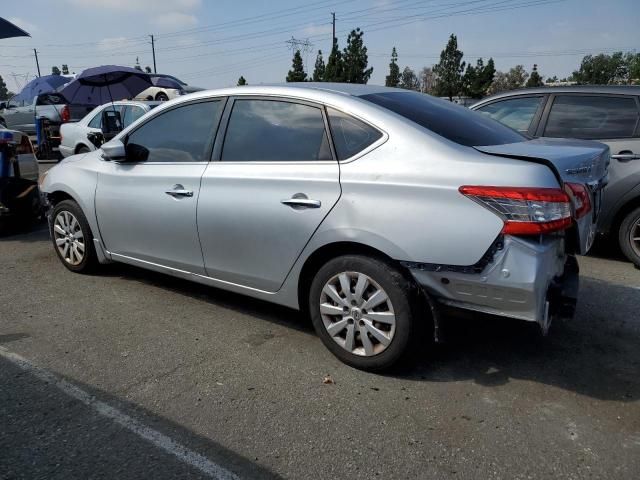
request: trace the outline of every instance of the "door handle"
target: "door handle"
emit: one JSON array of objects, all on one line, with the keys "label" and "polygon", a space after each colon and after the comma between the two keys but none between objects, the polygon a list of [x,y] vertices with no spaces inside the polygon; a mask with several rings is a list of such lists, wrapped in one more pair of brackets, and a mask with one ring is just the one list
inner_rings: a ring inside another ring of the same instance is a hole
[{"label": "door handle", "polygon": [[617,154],[611,155],[611,158],[623,162],[640,159],[640,154],[628,153],[619,153],[621,154]]},{"label": "door handle", "polygon": [[317,200],[314,200],[306,198],[299,198],[293,197],[293,198],[281,200],[281,203],[285,205],[290,206],[295,209],[308,208],[321,208],[321,201]]},{"label": "door handle", "polygon": [[183,185],[179,184],[175,184],[172,190],[168,190],[164,192],[173,197],[193,197],[194,192],[189,190],[184,189]]}]

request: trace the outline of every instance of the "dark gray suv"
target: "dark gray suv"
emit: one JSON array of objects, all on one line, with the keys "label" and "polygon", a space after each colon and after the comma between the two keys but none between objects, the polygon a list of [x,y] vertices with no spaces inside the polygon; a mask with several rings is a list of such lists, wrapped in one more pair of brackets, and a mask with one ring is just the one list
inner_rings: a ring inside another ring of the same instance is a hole
[{"label": "dark gray suv", "polygon": [[569,86],[565,87],[548,87],[511,91],[484,99],[471,107],[531,137],[577,138],[601,141],[610,147],[612,161],[609,170],[609,182],[604,194],[601,217],[598,223],[599,232],[616,237],[623,252],[636,266],[640,267],[640,86]]}]

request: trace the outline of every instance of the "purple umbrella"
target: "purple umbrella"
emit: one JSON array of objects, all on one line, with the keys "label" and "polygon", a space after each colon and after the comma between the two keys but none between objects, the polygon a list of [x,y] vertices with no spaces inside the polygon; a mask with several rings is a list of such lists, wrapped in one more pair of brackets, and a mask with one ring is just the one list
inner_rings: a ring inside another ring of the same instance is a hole
[{"label": "purple umbrella", "polygon": [[37,77],[28,83],[17,96],[19,99],[23,99],[29,102],[32,102],[35,96],[42,94],[54,92],[63,85],[71,81],[71,79],[60,75],[45,75],[47,76]]},{"label": "purple umbrella", "polygon": [[12,23],[8,21],[1,17],[0,18],[0,39],[17,37],[24,36],[30,36],[30,34],[24,30]]},{"label": "purple umbrella", "polygon": [[106,65],[85,70],[70,83],[60,91],[69,102],[92,105],[100,105],[118,100],[133,98],[142,91],[152,86],[149,75],[133,68],[113,65]]}]

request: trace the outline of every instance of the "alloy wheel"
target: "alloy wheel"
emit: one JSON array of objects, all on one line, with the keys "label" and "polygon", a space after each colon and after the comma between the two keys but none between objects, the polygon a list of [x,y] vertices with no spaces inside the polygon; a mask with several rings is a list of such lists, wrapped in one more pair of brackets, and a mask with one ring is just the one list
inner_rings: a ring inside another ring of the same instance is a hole
[{"label": "alloy wheel", "polygon": [[635,224],[631,228],[629,234],[630,245],[635,253],[640,258],[640,217],[637,217]]},{"label": "alloy wheel", "polygon": [[359,272],[342,272],[329,279],[323,287],[320,297],[320,311],[322,320],[327,331],[334,341],[350,353],[361,356],[373,356],[381,353],[389,346],[395,333],[396,319],[392,303],[388,295],[380,285],[367,275]]},{"label": "alloy wheel", "polygon": [[53,226],[53,231],[56,247],[64,261],[73,266],[79,265],[83,261],[85,254],[85,239],[80,224],[75,216],[70,211],[62,210],[56,215]]}]

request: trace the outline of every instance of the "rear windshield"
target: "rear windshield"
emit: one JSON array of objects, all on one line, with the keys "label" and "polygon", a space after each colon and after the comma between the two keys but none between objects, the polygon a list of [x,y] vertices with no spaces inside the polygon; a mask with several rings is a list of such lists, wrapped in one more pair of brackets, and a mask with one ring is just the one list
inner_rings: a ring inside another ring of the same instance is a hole
[{"label": "rear windshield", "polygon": [[527,141],[526,137],[494,120],[448,101],[440,99],[424,94],[406,91],[370,94],[359,97],[390,110],[412,121],[453,142],[469,147],[507,144]]},{"label": "rear windshield", "polygon": [[67,101],[63,95],[58,93],[47,93],[38,95],[36,105],[62,105],[67,103]]}]

